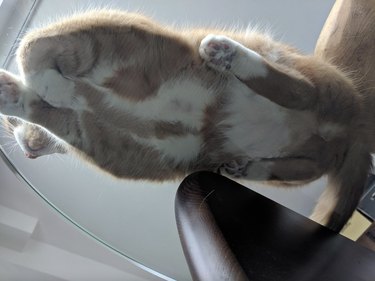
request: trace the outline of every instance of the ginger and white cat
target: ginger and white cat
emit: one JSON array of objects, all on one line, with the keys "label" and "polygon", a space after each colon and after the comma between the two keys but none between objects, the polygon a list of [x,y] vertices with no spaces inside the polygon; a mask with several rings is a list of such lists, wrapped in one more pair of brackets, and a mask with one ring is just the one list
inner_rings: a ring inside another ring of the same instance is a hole
[{"label": "ginger and white cat", "polygon": [[[363,102],[350,79],[335,67],[313,56],[303,56],[292,48],[274,41],[270,37],[254,32],[232,32],[223,30],[191,29],[176,30],[159,24],[141,15],[122,12],[102,10],[77,15],[29,33],[23,39],[16,55],[21,76],[16,76],[4,70],[0,71],[0,113],[40,125],[23,122],[17,124],[13,122],[16,138],[30,158],[54,152],[73,151],[112,175],[122,178],[156,180],[174,179],[199,170],[219,171],[232,177],[281,183],[285,185],[300,185],[328,174],[329,183],[314,211],[312,218],[338,231],[346,222],[357,205],[371,164],[369,144],[366,135],[366,115],[362,109]],[[45,141],[46,152],[40,151],[47,133],[59,143],[55,151]]]}]

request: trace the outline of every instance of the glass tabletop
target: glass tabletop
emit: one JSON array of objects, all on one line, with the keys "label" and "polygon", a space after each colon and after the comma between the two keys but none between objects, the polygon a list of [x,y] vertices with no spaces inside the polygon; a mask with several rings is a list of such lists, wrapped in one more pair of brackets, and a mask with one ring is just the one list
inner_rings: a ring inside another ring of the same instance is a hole
[{"label": "glass tabletop", "polygon": [[[1,156],[11,169],[48,203],[78,227],[112,249],[168,280],[191,280],[190,274],[182,250],[175,221],[174,200],[179,181],[162,183],[120,180],[107,175],[73,156],[65,155],[55,155],[28,160],[5,131],[1,129],[0,136]],[[312,52],[320,31],[334,1],[316,0],[305,1],[291,0],[280,1],[276,0],[262,1],[250,0],[220,1],[175,1],[171,0],[139,1],[103,1],[18,0],[0,0],[0,59],[3,67],[12,72],[18,73],[14,55],[19,40],[29,30],[75,12],[87,10],[94,7],[113,8],[144,13],[163,23],[178,26],[233,26],[245,29],[249,24],[256,24],[275,31],[276,37],[297,47],[306,52]],[[252,185],[252,188],[303,214],[308,214],[321,189],[309,189],[290,191],[286,194],[271,188],[264,188]]]}]

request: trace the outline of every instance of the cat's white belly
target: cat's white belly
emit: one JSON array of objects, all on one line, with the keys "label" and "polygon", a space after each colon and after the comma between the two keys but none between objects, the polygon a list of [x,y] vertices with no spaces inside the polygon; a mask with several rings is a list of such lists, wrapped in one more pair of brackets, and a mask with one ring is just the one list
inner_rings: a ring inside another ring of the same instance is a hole
[{"label": "cat's white belly", "polygon": [[[229,103],[224,106],[224,111],[230,115],[222,122],[229,128],[223,133],[227,140],[224,146],[224,150],[235,155],[239,154],[252,158],[268,158],[281,156],[281,151],[293,141],[291,135],[290,126],[288,126],[288,111],[284,108],[255,93],[245,85],[234,78],[228,83],[225,93],[230,95]],[[218,93],[204,87],[200,81],[189,77],[168,81],[161,85],[157,94],[143,101],[135,102],[122,98],[117,95],[107,95],[106,101],[109,106],[128,112],[144,122],[156,121],[179,122],[185,126],[199,132],[204,125],[205,109],[216,100]],[[169,136],[165,138],[150,137],[144,138],[134,135],[134,139],[138,142],[156,149],[163,155],[177,163],[193,161],[199,155],[204,141],[200,135],[187,134],[182,136]]]},{"label": "cat's white belly", "polygon": [[222,122],[229,128],[223,133],[227,140],[224,147],[227,152],[232,152],[236,154],[240,154],[252,158],[269,158],[281,156],[282,150],[292,142],[291,129],[288,125],[288,110],[255,93],[245,85],[239,81],[233,80],[228,86],[231,90],[231,101],[227,106],[228,117]]},{"label": "cat's white belly", "polygon": [[169,122],[180,122],[187,127],[199,130],[203,125],[205,107],[215,100],[215,96],[213,92],[202,85],[199,80],[187,78],[165,81],[160,87],[156,95],[141,101],[130,101],[117,95],[107,95],[106,100],[107,104],[112,107],[127,112],[144,121],[153,121],[153,120]]},{"label": "cat's white belly", "polygon": [[173,162],[176,164],[182,163],[187,164],[196,159],[200,152],[203,141],[200,135],[190,135],[170,137],[163,139],[159,139],[154,137],[148,138],[143,138],[133,135],[132,134],[133,139],[139,143],[156,149],[160,154],[162,159]]},{"label": "cat's white belly", "polygon": [[156,95],[139,102],[130,101],[115,95],[107,95],[105,102],[111,107],[130,113],[138,119],[146,123],[155,121],[162,122],[178,123],[188,129],[195,132],[195,134],[189,133],[176,136],[173,135],[161,138],[154,136],[141,137],[129,132],[137,142],[155,149],[163,156],[177,163],[188,163],[195,160],[200,153],[203,142],[202,136],[196,133],[202,129],[204,124],[205,112],[206,107],[212,103],[216,98],[215,93],[211,90],[204,87],[200,81],[194,78],[181,78],[164,82],[160,87]]},{"label": "cat's white belly", "polygon": [[[227,130],[223,132],[226,139],[223,149],[229,154],[246,156],[250,158],[271,158],[283,156],[283,150],[292,143],[297,143],[306,139],[301,129],[306,125],[299,121],[290,124],[290,111],[257,94],[234,77],[228,84],[223,93],[217,93],[202,86],[199,81],[188,79],[167,82],[160,89],[154,103],[151,98],[147,104],[138,105],[138,116],[148,119],[159,118],[164,121],[179,121],[186,126],[200,130],[204,124],[204,118],[211,118],[205,115],[205,108],[214,102],[220,94],[230,94],[229,102],[222,110],[229,114],[223,122]],[[201,135],[187,135],[183,136],[172,136],[165,139],[149,138],[145,140],[148,144],[157,149],[164,155],[170,159],[174,159],[176,163],[187,162],[195,160],[201,150],[204,141]],[[296,132],[302,132],[298,140],[294,138]]]}]

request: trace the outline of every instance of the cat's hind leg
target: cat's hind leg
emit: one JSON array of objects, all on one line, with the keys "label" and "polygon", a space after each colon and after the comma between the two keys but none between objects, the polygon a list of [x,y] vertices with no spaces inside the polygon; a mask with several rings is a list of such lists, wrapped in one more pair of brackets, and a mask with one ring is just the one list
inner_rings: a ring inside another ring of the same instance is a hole
[{"label": "cat's hind leg", "polygon": [[[320,197],[310,218],[317,222],[326,226],[335,231],[340,231],[352,214],[357,206],[362,194],[368,172],[371,166],[371,157],[363,148],[361,144],[356,144],[349,149],[343,162],[338,166],[333,168],[328,174],[328,184],[325,190]],[[264,159],[253,161],[246,159],[239,159],[223,164],[219,170],[221,174],[234,178],[255,181],[265,181],[287,187],[305,184],[322,176],[327,169],[321,162],[308,158],[298,158],[286,158]]]},{"label": "cat's hind leg", "polygon": [[316,90],[310,81],[306,79],[301,75],[297,75],[291,71],[285,71],[280,67],[265,60],[260,54],[233,40],[225,36],[209,34],[201,42],[199,49],[200,56],[207,62],[208,66],[219,71],[229,71],[250,88],[260,95],[284,107],[292,109],[307,109],[315,105],[317,95]]},{"label": "cat's hind leg", "polygon": [[270,181],[279,182],[280,184],[285,183],[285,185],[296,185],[314,180],[322,176],[324,170],[318,162],[307,158],[278,158],[262,159],[251,161],[253,160],[242,158],[244,159],[237,159],[229,162],[222,165],[219,170],[221,174],[226,175],[230,177],[254,181]]}]

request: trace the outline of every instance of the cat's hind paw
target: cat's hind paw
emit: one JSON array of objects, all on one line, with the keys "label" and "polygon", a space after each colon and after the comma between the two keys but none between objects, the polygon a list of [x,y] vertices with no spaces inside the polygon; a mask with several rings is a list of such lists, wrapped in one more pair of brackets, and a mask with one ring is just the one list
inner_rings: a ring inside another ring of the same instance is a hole
[{"label": "cat's hind paw", "polygon": [[231,68],[233,59],[236,54],[236,42],[229,38],[225,36],[218,35],[214,35],[210,34],[205,37],[201,42],[199,49],[200,56],[206,61],[209,66],[220,71],[228,70]]},{"label": "cat's hind paw", "polygon": [[199,49],[199,52],[202,59],[207,62],[208,66],[219,71],[229,71],[237,77],[246,80],[255,77],[265,77],[268,72],[266,64],[261,55],[230,38],[220,35],[211,35],[206,36],[201,42]]},{"label": "cat's hind paw", "polygon": [[222,165],[219,169],[219,173],[223,175],[228,176],[234,178],[239,178],[246,177],[247,173],[247,169],[249,164],[250,163],[248,159],[236,159],[238,160],[233,160],[223,164]]}]

